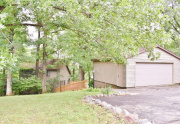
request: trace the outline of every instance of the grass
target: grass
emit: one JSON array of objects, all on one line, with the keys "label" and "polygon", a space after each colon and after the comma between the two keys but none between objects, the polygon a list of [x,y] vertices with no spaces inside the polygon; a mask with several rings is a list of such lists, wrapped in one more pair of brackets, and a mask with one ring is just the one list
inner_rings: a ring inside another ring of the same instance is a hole
[{"label": "grass", "polygon": [[15,124],[13,123],[20,124],[25,124],[23,123],[30,124],[60,124],[58,123],[65,124],[104,124],[106,123],[111,124],[118,123],[122,123],[112,115],[112,113],[98,106],[94,105],[90,105],[81,101],[82,98],[87,95],[94,95],[98,93],[96,92],[80,91],[66,91],[68,92],[56,93],[45,94],[37,95],[28,95],[16,96],[0,97],[0,124]]}]

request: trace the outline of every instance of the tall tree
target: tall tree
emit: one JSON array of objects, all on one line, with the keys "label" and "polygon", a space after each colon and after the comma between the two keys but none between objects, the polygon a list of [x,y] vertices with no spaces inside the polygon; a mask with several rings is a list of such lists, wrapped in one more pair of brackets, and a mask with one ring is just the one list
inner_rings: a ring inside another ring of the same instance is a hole
[{"label": "tall tree", "polygon": [[68,0],[66,1],[56,3],[55,8],[62,12],[68,13],[64,15],[64,19],[61,18],[60,24],[65,23],[67,30],[71,30],[85,41],[79,43],[82,47],[84,44],[88,44],[87,51],[93,51],[98,57],[102,59],[108,56],[112,58],[112,60],[117,62],[126,63],[126,57],[130,55],[135,56],[138,52],[139,47],[143,47],[149,49],[147,50],[152,50],[157,44],[162,45],[166,44],[168,42],[170,35],[166,33],[162,24],[165,20],[165,16],[162,15],[163,7],[163,1],[159,0],[138,0],[134,1],[130,0],[122,1],[113,1],[115,0],[103,1],[99,0],[95,1],[83,0],[85,1],[71,1],[71,5]]},{"label": "tall tree", "polygon": [[83,81],[84,79],[84,71],[82,66],[79,66],[79,81]]},{"label": "tall tree", "polygon": [[[42,78],[43,76],[42,81],[42,93],[43,93],[47,92],[46,83],[46,42],[44,42],[43,45],[43,68],[42,66],[43,70],[42,68],[43,72],[43,75]],[[45,41],[47,40],[47,31],[43,31],[45,32],[44,36],[46,40]]]},{"label": "tall tree", "polygon": [[[6,11],[4,12],[8,12],[8,14],[4,22],[6,23],[4,24],[8,24],[9,23],[11,25],[17,22],[17,14],[19,10],[15,8],[15,7],[11,5],[13,3],[9,2],[6,2],[6,4],[4,4],[4,8],[3,12]],[[14,37],[14,29],[16,29],[12,26],[10,26],[9,31],[9,37],[6,36],[5,33],[3,33],[2,29],[1,32],[4,37],[9,43],[9,53],[12,57],[14,53],[14,44],[13,46],[14,41],[13,43]],[[9,66],[7,69],[7,80],[6,91],[6,95],[12,95],[12,70]]]},{"label": "tall tree", "polygon": [[40,39],[40,31],[38,31],[38,38],[39,36],[37,43],[37,47],[36,70],[36,74],[38,77],[38,70],[39,60],[40,54],[39,56],[40,47],[41,43],[43,45],[42,50],[43,48],[42,56],[43,68],[42,89],[42,93],[43,93],[47,92],[46,85],[46,60],[48,56],[47,51],[48,43],[50,38],[49,37],[51,33],[52,30],[53,32],[55,27],[55,29],[58,28],[53,26],[55,25],[52,25],[53,18],[54,17],[52,16],[56,14],[52,11],[52,7],[50,7],[50,5],[49,1],[47,1],[43,0],[39,2],[40,1],[35,1],[31,0],[33,1],[27,1],[27,4],[25,4],[24,9],[28,10],[29,14],[28,18],[26,17],[28,21],[30,21],[32,23],[39,24],[39,28],[40,26],[42,30],[42,35]]},{"label": "tall tree", "polygon": [[[37,51],[43,51],[41,55],[43,63],[43,77],[42,85],[43,93],[46,92],[46,58],[52,58],[56,50],[60,51],[61,55],[74,62],[79,63],[81,72],[90,72],[92,69],[92,65],[91,58],[99,58],[106,61],[107,57],[116,62],[125,63],[128,56],[135,56],[138,52],[139,47],[143,47],[147,49],[152,53],[153,48],[157,45],[164,45],[169,43],[170,33],[165,31],[164,26],[168,22],[162,0],[138,0],[134,1],[130,0],[122,1],[116,1],[112,0],[106,1],[98,0],[94,1],[84,0],[65,0],[61,1],[51,0],[43,0],[39,1],[35,0],[21,1],[7,1],[3,0],[3,5],[0,4],[1,19],[0,22],[1,35],[4,35],[3,43],[8,46],[8,55],[14,60],[19,58],[19,47],[20,43],[23,44],[22,39],[20,39],[22,32],[18,31],[24,25],[38,26],[36,27],[41,29],[41,39],[40,37],[37,44]],[[174,20],[172,27],[176,30],[174,27],[178,27],[178,23]],[[36,74],[38,75],[38,57],[36,60]],[[11,80],[11,75],[8,75],[8,87]],[[5,65],[10,68],[9,73],[12,70],[8,64]],[[156,58],[155,54],[151,54],[152,56]],[[7,50],[1,49],[5,51],[7,56]],[[27,24],[27,22],[31,22],[31,24]],[[18,51],[16,55],[14,51]],[[82,75],[80,79],[83,79]],[[7,72],[8,68],[6,68]]]},{"label": "tall tree", "polygon": [[[36,75],[38,78],[39,72],[39,55],[40,49],[40,45],[39,41],[37,41],[37,49],[36,53],[37,51],[36,60]],[[38,27],[38,40],[40,39],[40,27]]]},{"label": "tall tree", "polygon": [[[6,95],[12,95],[12,72],[10,68],[8,68],[7,75],[7,83],[6,88],[7,86],[6,91]],[[10,28],[10,40],[9,40],[11,44],[13,43],[14,31],[14,29],[12,28]],[[9,53],[13,56],[14,49],[12,46],[9,51]]]},{"label": "tall tree", "polygon": [[172,1],[167,1],[163,4],[165,9],[165,11],[161,14],[165,15],[168,21],[169,22],[164,23],[164,26],[167,32],[169,32],[171,35],[171,40],[170,44],[164,46],[168,49],[169,49],[178,55],[180,55],[180,29],[179,31],[180,27],[180,19],[179,15],[180,15],[179,13],[180,9],[180,1],[178,0],[170,0]]},{"label": "tall tree", "polygon": [[1,8],[3,5],[4,9],[1,11],[0,30],[0,35],[4,37],[1,39],[0,39],[2,44],[0,45],[5,48],[1,48],[1,56],[3,57],[1,62],[0,64],[3,68],[7,70],[7,80],[6,95],[12,95],[12,77],[13,71],[17,70],[18,68],[18,63],[24,56],[23,57],[25,50],[23,44],[23,43],[27,41],[25,32],[26,33],[25,29],[21,23],[19,16],[19,15],[22,10],[22,8],[18,5],[14,4],[14,1],[3,1],[3,4],[0,4]]}]

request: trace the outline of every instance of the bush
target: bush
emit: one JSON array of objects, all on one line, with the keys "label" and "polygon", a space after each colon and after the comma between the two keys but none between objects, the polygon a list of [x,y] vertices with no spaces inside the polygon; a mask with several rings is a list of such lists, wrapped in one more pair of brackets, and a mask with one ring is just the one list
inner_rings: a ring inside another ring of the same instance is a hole
[{"label": "bush", "polygon": [[91,92],[100,92],[100,89],[99,88],[95,88],[89,87],[91,88],[86,89],[86,91]]},{"label": "bush", "polygon": [[53,78],[51,78],[48,80],[47,81],[47,85],[46,83],[47,89],[47,91],[50,92],[55,92],[55,89],[60,86],[58,86],[59,82],[58,84],[58,78],[61,76],[57,76]]},{"label": "bush", "polygon": [[[0,80],[0,96],[3,96],[1,95],[6,93],[6,85],[3,80]],[[3,86],[4,88],[5,89],[2,88]]]},{"label": "bush", "polygon": [[[2,74],[0,74],[0,96],[3,96],[1,95],[6,93],[6,76],[5,76]],[[3,88],[4,86],[4,90]],[[4,81],[4,79],[5,79],[5,80]]]},{"label": "bush", "polygon": [[92,77],[89,81],[88,85],[89,87],[93,87],[93,81]]},{"label": "bush", "polygon": [[101,89],[101,93],[104,94],[109,95],[111,91],[111,86],[110,86],[107,88]]},{"label": "bush", "polygon": [[15,91],[15,93],[20,95],[29,94],[37,94],[41,93],[42,86],[42,82],[41,79],[40,79],[35,76],[31,76],[33,77],[25,78],[21,78],[20,80],[16,78],[13,78],[12,83],[13,83],[12,86],[13,91]]}]

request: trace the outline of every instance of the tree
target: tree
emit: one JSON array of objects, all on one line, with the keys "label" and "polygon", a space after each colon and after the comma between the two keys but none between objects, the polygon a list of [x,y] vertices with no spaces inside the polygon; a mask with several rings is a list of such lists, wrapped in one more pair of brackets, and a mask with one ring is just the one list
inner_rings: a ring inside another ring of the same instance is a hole
[{"label": "tree", "polygon": [[72,60],[72,61],[80,63],[80,72],[82,72],[81,66],[83,66],[83,71],[85,69],[87,73],[90,69],[92,72],[92,65],[91,58],[98,58],[104,60],[111,58],[111,61],[122,63],[126,64],[126,58],[129,56],[134,56],[138,54],[140,46],[141,47],[148,49],[153,60],[160,55],[153,53],[153,48],[157,45],[164,45],[170,42],[170,34],[165,31],[163,24],[167,22],[166,15],[161,14],[164,9],[163,2],[160,0],[153,0],[155,1],[147,0],[139,0],[133,1],[129,0],[125,1],[115,1],[111,0],[107,1],[100,1],[102,0],[92,1],[87,0],[81,1],[70,1],[66,0],[62,2],[56,2],[51,5],[60,12],[63,16],[61,18],[57,18],[54,23],[58,26],[63,25],[66,35],[59,35],[58,41],[62,43],[63,48]]},{"label": "tree", "polygon": [[[116,1],[112,0],[106,1],[98,0],[94,1],[84,0],[71,0],[73,1],[66,0],[62,1],[50,0],[43,0],[39,1],[35,0],[23,1],[7,1],[3,0],[0,4],[1,19],[0,22],[1,33],[3,44],[8,46],[7,49],[3,49],[1,53],[5,58],[8,56],[17,64],[19,63],[14,60],[18,61],[23,58],[19,56],[24,51],[24,43],[26,40],[27,34],[18,30],[27,29],[23,26],[36,26],[39,31],[39,39],[30,45],[36,45],[37,49],[36,64],[36,73],[38,76],[38,65],[39,59],[42,59],[43,65],[42,93],[46,93],[46,59],[50,58],[54,58],[54,54],[58,51],[58,56],[64,57],[64,58],[72,63],[78,63],[80,71],[80,80],[83,80],[84,70],[86,75],[91,78],[92,66],[91,58],[98,58],[104,61],[110,58],[113,62],[125,63],[128,56],[136,56],[140,47],[147,48],[155,59],[156,55],[152,52],[154,47],[157,45],[164,45],[170,42],[170,33],[164,28],[164,24],[169,23],[167,20],[167,13],[166,15],[162,0],[138,0],[134,1],[130,0],[122,1]],[[6,68],[8,75],[8,87],[10,83],[12,75],[11,68],[16,67],[7,63],[2,63],[1,61],[2,67],[9,67]],[[173,26],[174,24],[178,25],[174,19]]]},{"label": "tree", "polygon": [[[39,38],[37,42],[37,50],[36,67],[36,73],[38,76],[38,71],[39,55],[40,47],[41,43],[43,45],[42,50],[43,48],[42,58],[43,66],[43,70],[42,89],[42,93],[43,93],[47,92],[46,85],[46,59],[48,58],[47,49],[49,43],[51,32],[59,28],[53,25],[53,21],[55,21],[53,16],[56,15],[56,12],[54,12],[52,7],[50,7],[50,1],[42,0],[44,1],[37,1],[31,0],[33,1],[27,1],[24,7],[24,9],[28,10],[29,12],[29,17],[27,17],[25,16],[26,19],[31,22],[35,24],[38,24],[40,28],[41,26],[42,32],[42,37],[39,36]],[[40,32],[39,30],[39,34],[40,36]],[[24,1],[23,2],[24,4]]]},{"label": "tree", "polygon": [[18,65],[19,61],[21,61],[24,56],[23,57],[25,50],[23,44],[23,43],[27,41],[26,37],[26,33],[25,29],[21,23],[20,22],[19,14],[22,10],[22,8],[14,4],[13,1],[3,1],[1,5],[0,4],[1,8],[5,8],[1,11],[1,17],[0,26],[1,24],[0,32],[1,38],[2,36],[1,43],[1,47],[5,47],[3,48],[1,48],[1,53],[0,53],[2,58],[1,58],[2,60],[0,64],[2,68],[6,69],[7,71],[7,82],[6,95],[12,95],[12,73],[18,69]]},{"label": "tree", "polygon": [[[10,6],[11,2],[7,3],[9,2],[5,3],[6,4],[6,8],[4,4],[4,7],[3,12],[4,16],[6,14],[6,16],[1,23],[1,25],[2,25],[2,22],[4,22],[4,24],[9,24],[7,23],[11,24],[15,22],[17,22],[17,18],[16,17],[19,10],[20,9],[14,9],[15,7],[11,5]],[[2,30],[1,29],[1,33],[4,37],[9,43],[10,44],[9,47],[9,54],[11,58],[13,57],[15,46],[13,45],[14,41],[13,43],[15,32],[14,30],[16,29],[12,26],[5,29],[8,30],[9,36],[8,38],[5,34],[5,32],[4,34]],[[6,95],[12,95],[12,69],[11,67],[7,67],[7,66],[6,64],[7,70],[7,82]],[[4,26],[1,26],[2,29],[3,27],[4,29]],[[5,13],[8,13],[8,16],[7,14]],[[2,12],[1,13],[2,15]]]},{"label": "tree", "polygon": [[169,49],[178,55],[180,55],[180,32],[179,28],[180,30],[180,25],[179,21],[180,21],[179,15],[180,7],[179,8],[180,4],[180,1],[178,0],[174,0],[170,1],[166,1],[164,4],[165,12],[162,13],[167,17],[168,22],[164,24],[164,26],[167,32],[169,32],[171,35],[171,40],[172,38],[170,45],[169,45],[164,46],[168,49]]},{"label": "tree", "polygon": [[166,33],[162,24],[165,18],[162,14],[163,9],[163,5],[161,0],[153,0],[155,1],[147,0],[139,0],[133,1],[129,0],[116,2],[112,0],[108,1],[100,1],[102,0],[94,1],[90,1],[87,0],[83,1],[71,1],[71,4],[67,1],[60,2],[56,4],[56,8],[60,11],[65,11],[64,19],[61,19],[60,24],[65,23],[66,25],[66,29],[72,31],[85,41],[79,43],[82,47],[84,44],[88,44],[87,51],[93,51],[98,57],[102,59],[108,56],[112,58],[112,60],[118,62],[122,63],[126,63],[126,57],[130,55],[134,56],[138,54],[138,50],[141,46],[150,50],[151,49],[158,44],[163,45],[167,43],[169,39],[170,35]]}]

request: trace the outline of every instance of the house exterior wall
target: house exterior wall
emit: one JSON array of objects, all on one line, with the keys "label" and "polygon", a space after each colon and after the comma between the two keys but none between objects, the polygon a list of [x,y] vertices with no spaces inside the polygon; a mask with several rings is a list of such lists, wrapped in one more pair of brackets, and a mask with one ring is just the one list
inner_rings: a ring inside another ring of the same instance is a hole
[{"label": "house exterior wall", "polygon": [[110,86],[112,86],[110,87],[116,89],[120,87],[118,86],[113,84],[105,83],[107,82],[96,81],[95,79],[94,83],[94,87],[97,88],[106,88]]},{"label": "house exterior wall", "polygon": [[125,74],[126,70],[126,66],[122,64],[118,64],[118,69],[117,67],[118,71],[117,69],[118,72],[117,79],[118,77],[117,82],[117,86],[124,87],[126,86],[126,72]]},{"label": "house exterior wall", "polygon": [[46,70],[49,72],[49,76],[47,76],[47,80],[51,79],[56,77],[57,73],[57,71],[50,70]]},{"label": "house exterior wall", "polygon": [[107,87],[109,84],[113,86],[112,87],[116,86],[123,87],[123,86],[125,83],[123,76],[124,76],[123,73],[124,75],[123,71],[125,71],[122,69],[125,69],[123,65],[121,64],[117,64],[110,62],[94,62],[94,81],[95,87]]},{"label": "house exterior wall", "polygon": [[62,65],[60,69],[60,73],[59,74],[61,75],[60,80],[65,80],[65,83],[68,83],[68,79],[70,78],[70,75],[66,66],[64,65]]},{"label": "house exterior wall", "polygon": [[126,66],[126,87],[135,87],[136,81],[136,63],[139,62],[143,63],[143,62],[147,63],[145,62],[158,63],[172,63],[173,65],[173,83],[180,83],[180,60],[173,56],[169,54],[158,48],[155,48],[155,52],[159,52],[161,55],[159,59],[158,60],[152,61],[149,59],[148,58],[148,52],[147,52],[140,54],[137,56],[136,57],[127,59],[128,64]]},{"label": "house exterior wall", "polygon": [[[59,80],[63,80],[64,81],[65,79],[65,83],[68,83],[68,78],[69,80],[70,75],[66,66],[64,65],[62,65],[58,68],[60,68],[59,76],[60,74]],[[58,73],[56,73],[58,72],[54,70],[50,70],[46,69],[49,71],[49,76],[46,77],[47,82],[48,81],[56,77]],[[42,80],[42,74],[40,71],[39,76]]]}]

